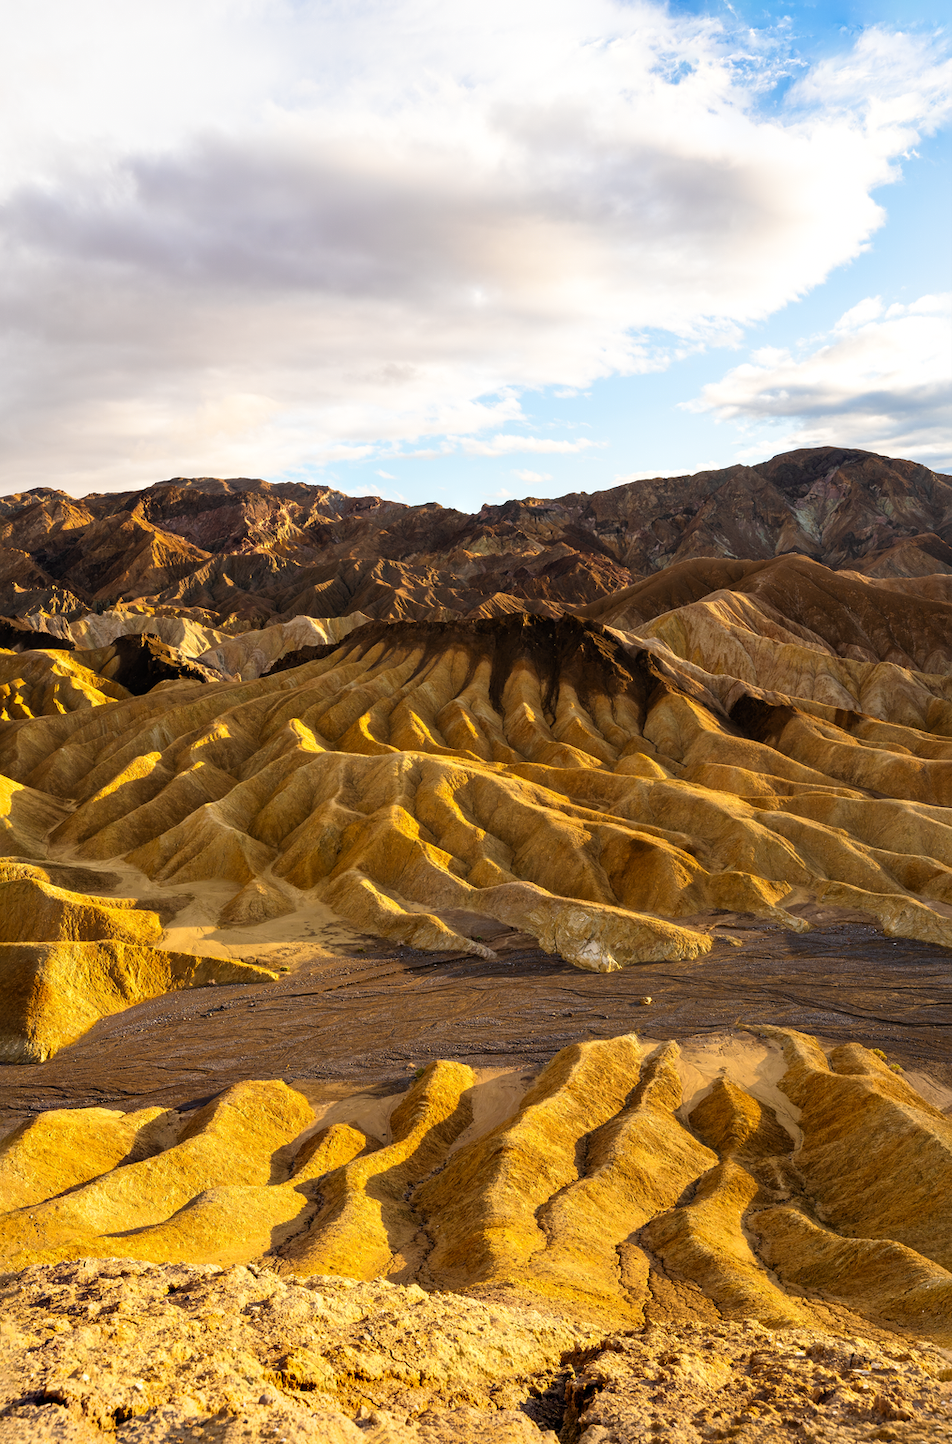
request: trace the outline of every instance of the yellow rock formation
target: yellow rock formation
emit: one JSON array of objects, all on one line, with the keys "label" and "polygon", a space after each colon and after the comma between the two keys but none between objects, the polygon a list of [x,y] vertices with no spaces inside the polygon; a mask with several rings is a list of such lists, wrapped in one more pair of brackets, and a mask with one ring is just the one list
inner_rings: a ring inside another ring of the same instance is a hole
[{"label": "yellow rock formation", "polygon": [[123,941],[102,940],[77,942],[19,943],[0,942],[0,987],[4,996],[0,1018],[0,1062],[41,1062],[86,1032],[101,1018],[119,1012],[135,1003],[179,989],[222,983],[264,983],[275,980],[276,974],[252,964],[157,949]]},{"label": "yellow rock formation", "polygon": [[[553,1059],[507,1116],[495,1123],[480,1101],[481,1080],[459,1062],[435,1062],[413,1083],[390,1117],[390,1135],[378,1143],[344,1118],[324,1128],[301,1093],[279,1081],[238,1084],[195,1113],[150,1109],[127,1115],[102,1109],[54,1110],[17,1129],[0,1151],[0,1264],[9,1270],[83,1257],[220,1265],[263,1262],[285,1275],[395,1280],[530,1307],[602,1328],[635,1329],[660,1320],[755,1321],[771,1326],[893,1331],[952,1346],[952,1271],[949,1267],[949,1119],[858,1044],[826,1052],[807,1036],[764,1028],[762,1041],[721,1052],[721,1073],[701,1087],[674,1044],[647,1044],[631,1035],[571,1045]],[[682,1074],[696,1091],[684,1102]]]},{"label": "yellow rock formation", "polygon": [[[168,1219],[191,1200],[220,1185],[267,1185],[272,1176],[272,1155],[293,1140],[313,1121],[313,1113],[303,1096],[280,1082],[247,1082],[236,1085],[186,1119],[175,1142],[153,1156],[112,1169],[82,1185],[4,1215],[0,1222],[0,1247],[9,1258],[51,1261],[61,1258],[114,1253],[111,1235],[142,1229]],[[6,1147],[20,1168],[27,1137],[21,1134]],[[103,1246],[100,1240],[112,1242],[113,1248]]]},{"label": "yellow rock formation", "polygon": [[269,925],[267,947],[280,942],[280,920],[319,902],[361,929],[420,948],[487,954],[476,924],[467,935],[449,914],[481,915],[534,935],[542,948],[587,969],[606,972],[638,961],[698,957],[710,949],[718,911],[753,915],[796,930],[808,925],[797,909],[811,902],[864,913],[887,933],[952,946],[952,680],[836,654],[829,645],[767,623],[749,598],[729,591],[665,614],[635,635],[564,617],[557,622],[524,615],[472,622],[373,624],[355,630],[323,658],[248,682],[164,685],[143,696],[9,723],[0,733],[8,850],[37,863],[114,861],[121,878],[138,868],[159,888],[215,880],[235,887],[221,914],[222,927]]},{"label": "yellow rock formation", "polygon": [[798,1108],[805,1140],[797,1156],[797,1168],[816,1201],[818,1217],[848,1236],[895,1239],[952,1271],[952,1156],[952,1119],[924,1101],[913,1088],[870,1051],[855,1043],[836,1047],[828,1058],[794,1032],[781,1034],[791,1066],[781,1086]]},{"label": "yellow rock formation", "polygon": [[406,1199],[407,1189],[441,1163],[448,1148],[471,1121],[472,1115],[466,1092],[475,1079],[471,1069],[459,1063],[437,1062],[430,1064],[391,1118],[391,1143],[332,1172],[322,1185],[323,1207],[305,1234],[293,1240],[285,1252],[291,1269],[296,1274],[338,1274],[365,1279],[409,1274],[425,1253],[418,1220]]},{"label": "yellow rock formation", "polygon": [[637,1080],[640,1051],[636,1038],[620,1038],[611,1043],[578,1043],[560,1052],[538,1078],[514,1117],[458,1151],[440,1173],[418,1190],[413,1199],[435,1244],[427,1266],[440,1285],[457,1289],[487,1282],[506,1284],[546,1248],[548,1231],[538,1211],[577,1179],[577,1141],[600,1127],[619,1111]]},{"label": "yellow rock formation", "polygon": [[15,653],[0,649],[0,720],[14,720],[71,712],[97,706],[128,697],[126,688],[99,675],[65,652],[39,650]]},{"label": "yellow rock formation", "polygon": [[0,861],[0,944],[34,941],[79,942],[110,939],[133,943],[154,943],[160,940],[163,930],[158,916],[150,910],[134,908],[127,899],[93,898],[55,887],[46,881],[38,871]]},{"label": "yellow rock formation", "polygon": [[[715,1157],[673,1115],[682,1098],[675,1043],[658,1050],[640,1073],[638,1041],[631,1038],[607,1044],[585,1044],[562,1055],[535,1088],[556,1088],[540,1105],[527,1096],[517,1121],[499,1130],[497,1143],[487,1139],[459,1159],[472,1173],[471,1233],[460,1242],[453,1270],[454,1212],[440,1212],[429,1226],[439,1242],[429,1262],[435,1278],[449,1286],[506,1285],[515,1292],[525,1289],[583,1317],[618,1319],[626,1324],[642,1320],[650,1266],[648,1256],[636,1240],[640,1229],[658,1214],[666,1212]],[[559,1077],[575,1061],[574,1092],[586,1085],[599,1112],[591,1118],[558,1118],[569,1099]],[[442,1175],[419,1192],[419,1206],[426,1211],[430,1199],[449,1201]],[[561,1187],[548,1174],[553,1156],[547,1135],[560,1139]],[[574,1154],[581,1125],[597,1124],[585,1134],[585,1171],[579,1175]],[[503,1218],[486,1195],[501,1193],[506,1202]],[[515,1152],[528,1127],[533,1147]],[[488,1143],[495,1167],[482,1171]],[[536,1177],[538,1155],[546,1156],[546,1170]],[[446,1170],[464,1187],[458,1164]],[[626,1098],[604,1123],[597,1119]],[[522,1234],[522,1246],[514,1250],[513,1239]],[[445,1234],[447,1241],[441,1258],[439,1240]],[[512,1165],[521,1165],[522,1179]]]},{"label": "yellow rock formation", "polygon": [[129,1161],[137,1151],[148,1151],[152,1141],[157,1148],[173,1139],[166,1134],[168,1120],[162,1108],[151,1108],[126,1114],[101,1108],[51,1109],[22,1124],[3,1140],[0,1155],[0,1209],[6,1213],[52,1198]]}]

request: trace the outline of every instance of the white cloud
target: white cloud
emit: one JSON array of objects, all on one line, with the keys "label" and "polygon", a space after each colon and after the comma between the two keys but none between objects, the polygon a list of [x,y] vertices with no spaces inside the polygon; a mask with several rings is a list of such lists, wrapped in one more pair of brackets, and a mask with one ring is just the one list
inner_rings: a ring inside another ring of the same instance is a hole
[{"label": "white cloud", "polygon": [[39,0],[7,10],[0,34],[0,360],[9,379],[0,400],[0,454],[6,486],[110,487],[188,472],[260,472],[374,454],[381,442],[433,446],[427,438],[477,438],[521,418],[520,390],[550,385],[579,390],[601,375],[655,369],[686,348],[739,340],[741,327],[795,298],[861,249],[883,217],[870,192],[893,176],[894,161],[943,110],[943,69],[928,43],[868,30],[847,56],[825,62],[793,87],[787,110],[759,110],[759,99],[784,67],[770,40],[641,0],[353,0],[169,0],[157,7],[115,0]]},{"label": "white cloud", "polygon": [[392,474],[384,470],[379,469],[374,473],[380,477],[387,480],[396,480],[397,478]]},{"label": "white cloud", "polygon": [[587,438],[572,440],[553,438],[543,438],[517,433],[499,433],[494,436],[482,439],[471,437],[450,436],[445,438],[438,444],[400,452],[401,457],[419,459],[431,459],[442,458],[455,454],[461,454],[496,458],[515,453],[537,453],[564,454],[577,453],[593,447],[604,447],[608,443]]},{"label": "white cloud", "polygon": [[535,437],[516,434],[498,434],[485,440],[466,438],[459,442],[459,449],[466,454],[492,457],[496,457],[517,452],[559,454],[577,453],[592,447],[603,446],[607,443],[585,438],[574,440]]},{"label": "white cloud", "polygon": [[724,464],[717,460],[706,460],[679,467],[662,469],[636,471],[615,475],[613,485],[619,485],[632,482],[670,477],[685,476],[719,468]]},{"label": "white cloud", "polygon": [[918,127],[931,111],[933,126],[949,109],[949,69],[946,65],[923,65],[922,41],[916,35],[873,25],[863,30],[849,52],[830,56],[816,64],[792,85],[788,98],[792,106],[801,106],[807,112],[820,103],[828,116],[862,117],[865,125],[882,134]]},{"label": "white cloud", "polygon": [[[844,313],[834,324],[832,329],[836,333],[850,333],[865,323],[876,320],[882,315],[884,307],[880,296],[865,298]],[[778,356],[784,353],[777,352]]]},{"label": "white cloud", "polygon": [[514,468],[511,473],[524,483],[529,484],[544,482],[548,482],[553,479],[551,474],[538,472],[528,469],[522,469]]},{"label": "white cloud", "polygon": [[720,381],[705,386],[699,399],[687,404],[688,409],[713,412],[721,419],[799,423],[783,436],[782,446],[844,445],[905,456],[933,466],[948,467],[952,460],[952,295],[922,297],[910,304],[884,306],[880,297],[863,299],[841,317],[824,343],[803,355],[767,348],[754,353],[752,361],[732,369]]}]

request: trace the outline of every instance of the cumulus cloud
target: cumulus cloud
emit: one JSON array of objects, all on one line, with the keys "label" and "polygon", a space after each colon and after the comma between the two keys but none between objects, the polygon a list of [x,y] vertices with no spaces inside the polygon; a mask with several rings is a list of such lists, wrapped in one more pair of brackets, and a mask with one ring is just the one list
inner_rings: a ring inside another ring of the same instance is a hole
[{"label": "cumulus cloud", "polygon": [[822,344],[797,356],[787,350],[765,348],[754,353],[752,361],[732,369],[718,382],[707,385],[689,409],[711,411],[724,420],[798,422],[784,435],[784,446],[846,445],[901,455],[938,467],[952,466],[952,348],[949,323],[952,318],[952,295],[922,297],[911,304],[884,305],[880,297],[864,298],[842,316]]},{"label": "cumulus cloud", "polygon": [[943,113],[943,66],[929,43],[868,32],[850,52],[800,79],[784,109],[761,104],[786,63],[774,41],[641,0],[353,0],[167,0],[161,8],[106,0],[38,0],[9,12],[0,52],[0,353],[9,381],[0,399],[0,448],[7,487],[54,482],[74,489],[143,483],[162,473],[268,471],[360,457],[412,443],[439,455],[448,437],[478,455],[581,449],[582,443],[508,436],[498,428],[523,421],[519,396],[528,387],[582,388],[598,377],[662,367],[679,347],[738,340],[740,328],[798,296],[863,247],[883,216],[869,192],[892,177],[895,158]]},{"label": "cumulus cloud", "polygon": [[514,468],[511,474],[526,484],[543,483],[548,482],[553,479],[551,474],[539,472],[528,469],[520,469]]}]

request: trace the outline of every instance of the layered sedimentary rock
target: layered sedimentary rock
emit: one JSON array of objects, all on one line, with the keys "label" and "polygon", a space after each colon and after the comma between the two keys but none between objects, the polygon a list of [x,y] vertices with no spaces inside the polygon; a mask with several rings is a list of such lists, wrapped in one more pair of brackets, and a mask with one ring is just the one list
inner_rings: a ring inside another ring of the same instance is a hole
[{"label": "layered sedimentary rock", "polygon": [[[952,685],[947,675],[845,655],[800,623],[781,628],[744,594],[721,593],[628,631],[577,618],[513,617],[441,623],[371,623],[315,650],[312,660],[244,683],[164,682],[146,694],[9,722],[0,732],[0,765],[9,795],[9,851],[44,869],[66,863],[110,869],[115,893],[150,890],[176,912],[186,887],[226,886],[217,925],[186,946],[228,958],[230,929],[287,921],[261,937],[260,963],[309,909],[326,908],[362,930],[419,948],[489,955],[483,936],[487,923],[516,928],[580,967],[604,971],[650,959],[697,957],[710,949],[721,915],[752,914],[793,930],[808,927],[811,905],[862,913],[889,934],[950,945],[952,893]],[[15,941],[58,943],[66,936],[19,932]],[[918,641],[934,655],[938,643],[923,625]]]},{"label": "layered sedimentary rock", "polygon": [[667,639],[674,624],[699,630],[719,619],[766,639],[796,643],[837,656],[871,662],[884,662],[927,673],[947,673],[952,665],[952,575],[872,582],[852,571],[834,572],[800,554],[762,562],[707,559],[679,563],[652,577],[575,612],[613,627]]},{"label": "layered sedimentary rock", "polygon": [[27,1121],[5,1140],[0,1163],[0,1260],[8,1271],[109,1256],[159,1264],[265,1265],[283,1278],[386,1280],[544,1312],[576,1329],[642,1329],[646,1324],[730,1321],[835,1332],[865,1329],[952,1345],[952,1233],[946,1200],[952,1192],[952,1123],[871,1051],[855,1044],[826,1052],[809,1036],[766,1028],[742,1050],[726,1050],[720,1074],[687,1095],[679,1047],[626,1036],[570,1045],[519,1092],[456,1062],[433,1062],[383,1116],[383,1136],[370,1133],[338,1103],[334,1122],[324,1125],[300,1090],[281,1081],[243,1082],[190,1112],[152,1107],[128,1114],[102,1109],[53,1110]]}]

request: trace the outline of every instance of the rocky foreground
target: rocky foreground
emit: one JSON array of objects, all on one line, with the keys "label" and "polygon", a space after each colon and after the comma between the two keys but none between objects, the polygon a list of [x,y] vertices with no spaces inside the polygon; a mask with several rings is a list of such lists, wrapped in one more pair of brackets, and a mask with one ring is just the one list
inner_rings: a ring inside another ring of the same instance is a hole
[{"label": "rocky foreground", "polygon": [[361,1284],[338,1278],[284,1279],[259,1266],[219,1269],[115,1260],[32,1269],[0,1281],[5,1322],[0,1340],[0,1441],[69,1444],[182,1444],[229,1444],[273,1440],[293,1444],[498,1444],[705,1444],[712,1440],[846,1444],[867,1440],[938,1441],[952,1438],[949,1353],[933,1346],[845,1333],[837,1337],[804,1328],[769,1330],[755,1323],[660,1324],[607,1336],[542,1313],[381,1282]]}]

